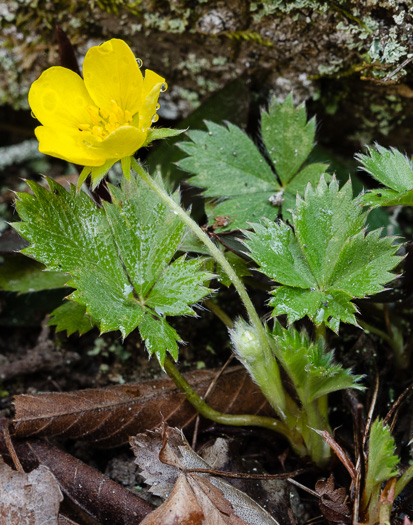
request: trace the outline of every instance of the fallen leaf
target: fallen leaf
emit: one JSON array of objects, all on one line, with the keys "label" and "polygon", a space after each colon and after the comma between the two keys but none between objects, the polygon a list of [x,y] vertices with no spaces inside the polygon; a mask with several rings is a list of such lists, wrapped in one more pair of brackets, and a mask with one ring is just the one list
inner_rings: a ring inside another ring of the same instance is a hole
[{"label": "fallen leaf", "polygon": [[29,473],[19,472],[13,470],[0,459],[0,523],[10,525],[58,525],[58,521],[59,507],[63,497],[58,484],[54,476],[46,466],[41,465],[36,469]]},{"label": "fallen leaf", "polygon": [[71,455],[46,442],[32,439],[26,442],[33,454],[41,465],[46,465],[54,475],[65,495],[86,513],[102,523],[113,525],[127,525],[131,523],[137,523],[153,510],[153,506],[138,496]]},{"label": "fallen leaf", "polygon": [[334,524],[351,523],[351,514],[349,505],[347,502],[347,493],[345,488],[334,489],[334,479],[332,473],[326,481],[322,480],[318,480],[315,488],[320,497],[319,504],[320,509],[324,516],[330,523]]},{"label": "fallen leaf", "polygon": [[[53,445],[38,439],[30,439],[23,441],[13,439],[12,444],[18,459],[26,471],[32,470],[41,465],[49,469],[56,479],[65,496],[84,512],[93,518],[93,522],[98,521],[103,524],[118,525],[128,525],[142,519],[155,508],[142,498],[76,458]],[[7,423],[6,418],[0,418],[0,453],[7,460],[11,460],[6,442],[4,438],[4,428]],[[67,517],[59,517],[63,524],[72,524]]]},{"label": "fallen leaf", "polygon": [[[169,378],[145,381],[137,385],[122,385],[101,389],[91,389],[65,393],[46,393],[33,395],[23,394],[15,397],[16,414],[13,422],[14,430],[13,435],[17,437],[39,436],[55,436],[90,441],[102,447],[118,446],[127,442],[129,437],[145,430],[156,428],[164,419],[173,425],[186,429],[193,423],[197,413]],[[272,415],[271,410],[260,390],[252,381],[243,367],[234,367],[227,370],[221,375],[208,399],[209,404],[218,411],[235,414],[245,413]],[[217,370],[200,370],[184,375],[200,396],[204,395]]]},{"label": "fallen leaf", "polygon": [[169,497],[165,503],[146,517],[140,525],[174,525],[178,524],[187,525],[201,525],[205,517],[201,507],[198,503],[196,497],[185,476],[181,475],[176,482],[174,487]]},{"label": "fallen leaf", "polygon": [[150,492],[165,497],[170,494],[166,502],[144,520],[143,525],[179,524],[208,525],[277,525],[277,521],[247,495],[221,479],[205,474],[193,472],[186,472],[186,469],[202,469],[212,467],[193,451],[180,430],[167,427],[162,430],[149,431],[131,438],[131,445],[136,457],[136,462],[142,470],[141,474],[147,484],[151,485]]},{"label": "fallen leaf", "polygon": [[[228,479],[232,486],[246,493],[273,516],[276,516],[278,521],[284,525],[291,525],[296,522],[291,518],[291,514],[297,518],[297,523],[305,522],[304,510],[299,493],[296,488],[284,479],[258,479],[252,483],[250,479]],[[215,470],[230,472],[249,472],[254,474],[268,474],[257,459],[243,457],[239,450],[239,440],[233,440],[226,438],[219,437],[212,443],[203,447],[199,454]]]}]

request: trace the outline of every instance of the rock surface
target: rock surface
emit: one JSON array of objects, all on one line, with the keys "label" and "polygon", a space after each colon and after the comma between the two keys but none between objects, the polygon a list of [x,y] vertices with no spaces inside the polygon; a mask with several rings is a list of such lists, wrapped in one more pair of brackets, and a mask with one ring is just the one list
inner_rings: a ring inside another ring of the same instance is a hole
[{"label": "rock surface", "polygon": [[413,53],[413,6],[411,0],[352,0],[335,2],[308,0],[264,0],[253,2],[243,0],[213,1],[175,0],[151,1],[104,0],[91,2],[84,0],[6,0],[0,7],[0,101],[17,109],[27,109],[27,93],[30,85],[45,67],[58,64],[58,52],[54,28],[57,23],[68,35],[75,47],[80,64],[88,47],[114,37],[124,38],[147,67],[167,77],[169,88],[163,99],[160,115],[171,120],[178,120],[184,117],[209,95],[242,75],[261,96],[260,101],[265,101],[270,91],[282,99],[292,90],[296,100],[307,100],[311,110],[318,113],[326,127],[327,134],[332,133],[337,141],[343,136],[354,145],[376,140],[411,149],[411,133],[406,134],[406,122],[413,109],[413,84],[405,72],[412,71],[412,64],[397,70]]}]

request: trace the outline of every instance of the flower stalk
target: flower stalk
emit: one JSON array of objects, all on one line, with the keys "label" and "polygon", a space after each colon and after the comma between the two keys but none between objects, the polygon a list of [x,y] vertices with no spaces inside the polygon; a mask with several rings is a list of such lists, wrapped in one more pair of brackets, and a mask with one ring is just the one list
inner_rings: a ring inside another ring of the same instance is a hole
[{"label": "flower stalk", "polygon": [[307,450],[299,434],[293,431],[285,424],[279,420],[265,416],[249,415],[231,415],[222,413],[215,410],[206,403],[194,390],[180,373],[170,358],[166,356],[164,364],[165,371],[174,382],[181,392],[185,394],[186,398],[197,411],[203,416],[217,423],[235,426],[252,426],[264,428],[271,430],[283,435],[290,443],[294,451],[301,456],[307,455]]},{"label": "flower stalk", "polygon": [[237,291],[246,309],[251,322],[255,328],[262,347],[270,353],[270,349],[266,337],[265,331],[263,326],[248,294],[243,284],[230,264],[222,253],[199,226],[153,179],[135,159],[132,159],[132,166],[139,175],[151,188],[181,219],[203,243],[208,249],[213,257],[224,270],[233,285]]}]

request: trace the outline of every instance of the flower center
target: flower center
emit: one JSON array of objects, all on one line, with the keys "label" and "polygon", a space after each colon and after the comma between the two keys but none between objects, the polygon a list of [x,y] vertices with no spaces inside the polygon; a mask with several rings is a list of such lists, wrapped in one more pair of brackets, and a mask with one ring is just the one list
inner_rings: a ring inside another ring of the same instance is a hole
[{"label": "flower center", "polygon": [[98,140],[103,140],[111,133],[120,127],[126,125],[131,125],[133,118],[131,114],[128,110],[122,110],[114,100],[111,100],[111,110],[109,111],[104,108],[99,108],[95,106],[88,106],[87,108],[90,118],[90,123],[81,123],[78,127],[80,131],[86,131],[93,134]]}]

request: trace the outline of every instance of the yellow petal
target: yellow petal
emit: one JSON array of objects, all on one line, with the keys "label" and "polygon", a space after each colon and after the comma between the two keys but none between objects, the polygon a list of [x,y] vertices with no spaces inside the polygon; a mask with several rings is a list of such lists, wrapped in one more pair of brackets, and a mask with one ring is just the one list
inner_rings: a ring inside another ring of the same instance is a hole
[{"label": "yellow petal", "polygon": [[57,128],[62,127],[73,128],[77,128],[80,123],[90,122],[90,118],[86,108],[94,103],[88,93],[84,83],[80,76],[68,69],[58,66],[47,69],[33,84],[29,92],[29,103],[35,116],[43,125]]},{"label": "yellow petal", "polygon": [[113,100],[124,110],[128,110],[133,116],[139,109],[139,104],[143,81],[142,75],[132,51],[124,41],[119,39],[113,39],[99,46],[92,47],[86,54],[83,65],[84,80],[87,90],[97,106],[111,112],[111,101]]},{"label": "yellow petal", "polygon": [[39,151],[48,155],[55,157],[60,158],[69,162],[86,166],[100,166],[105,163],[106,158],[100,149],[89,147],[84,143],[84,134],[80,132],[69,133],[64,130],[59,130],[50,127],[40,126],[35,129],[36,136],[39,141]]},{"label": "yellow petal", "polygon": [[86,140],[90,142],[93,146],[93,150],[102,152],[106,159],[119,159],[132,155],[142,146],[145,141],[147,133],[143,132],[132,126],[122,126],[117,129],[108,135],[104,140],[100,140],[91,134],[88,134]]},{"label": "yellow petal", "polygon": [[165,79],[151,70],[146,70],[141,97],[139,113],[139,129],[145,129],[150,127],[152,123],[152,119],[156,112],[156,108],[161,88],[165,81]]}]

